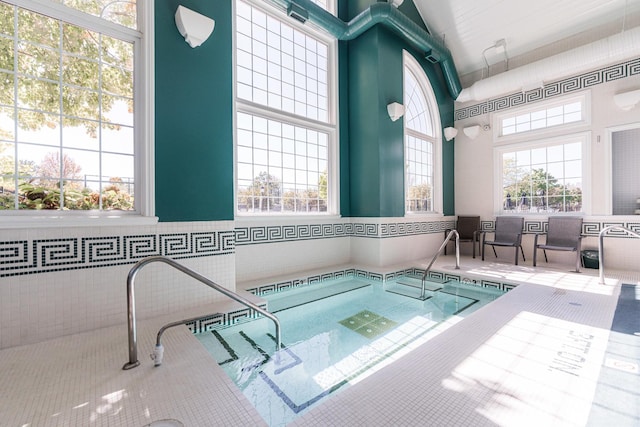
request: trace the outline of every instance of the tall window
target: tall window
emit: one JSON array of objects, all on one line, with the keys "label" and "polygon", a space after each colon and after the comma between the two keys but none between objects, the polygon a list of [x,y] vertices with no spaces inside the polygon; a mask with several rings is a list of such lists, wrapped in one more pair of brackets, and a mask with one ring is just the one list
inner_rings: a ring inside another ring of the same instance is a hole
[{"label": "tall window", "polygon": [[408,53],[404,51],[404,102],[406,111],[404,116],[405,124],[405,212],[410,213],[416,213],[437,212],[441,210],[441,181],[440,177],[441,163],[440,148],[441,140],[439,128],[439,113],[436,100],[429,82],[418,62]]},{"label": "tall window", "polygon": [[315,33],[263,4],[239,0],[236,3],[236,139],[236,197],[238,213],[278,214],[283,213],[332,213],[336,211],[334,152],[336,130],[333,115],[333,97],[331,88],[334,41]]},{"label": "tall window", "polygon": [[588,210],[589,190],[583,178],[589,176],[587,169],[590,163],[587,157],[590,152],[588,145],[590,138],[587,133],[566,133],[582,129],[586,129],[590,121],[590,92],[584,92],[532,104],[494,115],[495,141],[495,163],[497,167],[495,197],[495,212],[508,214],[512,213],[553,214],[584,212]]},{"label": "tall window", "polygon": [[141,36],[137,29],[137,6],[135,1],[24,1],[18,6],[0,2],[0,210],[138,210],[136,170],[137,141],[133,117],[138,106],[134,104],[134,64],[139,61]]},{"label": "tall window", "polygon": [[582,212],[584,199],[583,172],[588,135],[582,134],[508,147],[503,147],[498,150],[498,161],[501,166],[501,179],[502,207],[498,210],[507,213],[551,213]]}]

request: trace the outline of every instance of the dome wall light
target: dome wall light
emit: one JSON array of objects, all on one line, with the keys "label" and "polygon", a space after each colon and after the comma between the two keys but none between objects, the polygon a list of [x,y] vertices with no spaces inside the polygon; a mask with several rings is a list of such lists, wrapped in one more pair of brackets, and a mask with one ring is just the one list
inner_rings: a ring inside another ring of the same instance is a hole
[{"label": "dome wall light", "polygon": [[176,25],[181,35],[184,37],[186,42],[193,48],[197,47],[207,40],[214,30],[215,24],[214,20],[199,13],[180,5],[179,5],[175,14],[175,19]]},{"label": "dome wall light", "polygon": [[395,102],[394,102],[387,105],[387,111],[392,121],[396,121],[403,116],[405,112],[405,108],[402,104]]},{"label": "dome wall light", "polygon": [[458,130],[453,127],[448,127],[444,128],[444,134],[446,141],[449,141],[456,137]]},{"label": "dome wall light", "polygon": [[471,139],[474,139],[479,135],[481,127],[478,125],[474,125],[472,126],[464,127],[463,130],[464,134]]},{"label": "dome wall light", "polygon": [[640,101],[640,89],[634,90],[614,95],[613,99],[617,107],[625,111],[629,111],[635,107]]}]

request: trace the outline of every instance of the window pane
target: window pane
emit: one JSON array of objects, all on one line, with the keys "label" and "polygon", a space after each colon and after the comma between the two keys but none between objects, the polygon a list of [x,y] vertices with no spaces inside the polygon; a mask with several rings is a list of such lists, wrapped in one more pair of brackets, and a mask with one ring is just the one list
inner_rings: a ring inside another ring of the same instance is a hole
[{"label": "window pane", "polygon": [[502,157],[503,161],[502,174],[502,198],[503,210],[509,212],[549,212],[582,211],[582,192],[581,187],[582,175],[581,143],[568,143],[504,153]]},{"label": "window pane", "polygon": [[136,18],[137,14],[136,1],[132,0],[121,1],[105,0],[80,1],[74,0],[53,0],[75,9],[130,28],[137,28]]},{"label": "window pane", "polygon": [[556,106],[540,110],[518,114],[517,116],[506,117],[502,118],[500,123],[502,136],[523,132],[542,129],[583,120],[582,108],[585,102],[584,98],[579,101],[572,100],[563,105]]},{"label": "window pane", "polygon": [[[284,21],[280,21],[279,17],[267,17],[265,13],[247,3],[238,1],[239,20],[244,19],[251,22],[250,32],[246,21],[241,21],[238,30],[237,46],[239,50],[251,55],[251,62],[246,56],[237,62],[238,85],[237,96],[242,99],[301,116],[309,119],[327,121],[328,115],[328,104],[318,101],[318,95],[328,98],[328,88],[319,84],[327,81],[327,70],[318,68],[318,64],[326,60],[327,49],[323,42],[294,29]],[[246,67],[250,61],[253,73],[251,81],[242,73],[241,67]],[[240,84],[254,87],[252,91],[247,90]]]},{"label": "window pane", "polygon": [[[246,124],[251,117],[253,124],[253,130],[248,130],[250,136],[238,137],[237,150],[239,162],[248,162],[238,166],[238,177],[247,183],[243,186],[238,186],[238,210],[244,212],[317,212],[326,211],[327,201],[327,168],[320,169],[319,159],[325,166],[328,159],[319,152],[317,142],[321,136],[325,140],[328,135],[299,126],[288,125],[275,120],[268,120],[241,112],[242,119],[238,122]],[[252,163],[257,166],[252,169],[248,163]]]},{"label": "window pane", "polygon": [[[7,25],[3,26],[9,38],[1,40],[4,46],[18,46],[17,61],[1,63],[13,74],[0,74],[0,104],[17,106],[17,110],[0,108],[0,129],[2,138],[8,138],[13,148],[12,153],[2,150],[3,185],[0,194],[6,189],[12,189],[14,204],[3,202],[2,209],[133,209],[134,184],[133,73],[133,44],[16,7],[0,6],[0,17],[12,16],[14,9],[18,14],[17,31]],[[135,22],[135,2],[113,7],[116,2],[92,1],[79,6],[79,10],[99,16],[117,9],[117,22],[123,23],[132,16]],[[14,165],[14,172],[8,176],[9,165]],[[75,7],[79,2],[63,2]],[[17,113],[17,123],[12,121]]]}]

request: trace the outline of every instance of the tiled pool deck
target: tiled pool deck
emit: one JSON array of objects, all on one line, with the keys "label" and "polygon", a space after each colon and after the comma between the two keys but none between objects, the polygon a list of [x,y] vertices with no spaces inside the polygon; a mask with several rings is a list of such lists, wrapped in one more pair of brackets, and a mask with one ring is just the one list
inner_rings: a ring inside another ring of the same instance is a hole
[{"label": "tiled pool deck", "polygon": [[[335,395],[293,423],[302,426],[424,426],[479,425],[524,426],[640,425],[640,407],[637,390],[637,361],[625,359],[638,341],[621,342],[613,351],[609,339],[620,331],[610,332],[621,283],[638,283],[640,273],[609,274],[606,285],[598,284],[597,270],[585,270],[583,274],[568,273],[567,266],[516,266],[495,262],[463,259],[461,270],[454,271],[452,256],[439,258],[435,269],[487,280],[522,283],[490,306],[477,311],[401,359]],[[261,418],[187,328],[173,328],[164,335],[165,356],[164,365],[155,369],[149,357],[158,327],[178,317],[174,316],[137,322],[141,366],[125,372],[121,368],[128,356],[126,324],[44,342],[0,351],[0,426],[143,426],[160,419],[178,419],[186,426],[244,426],[265,425]],[[617,390],[621,406],[612,405],[610,389]],[[204,314],[202,310],[182,315]]]}]

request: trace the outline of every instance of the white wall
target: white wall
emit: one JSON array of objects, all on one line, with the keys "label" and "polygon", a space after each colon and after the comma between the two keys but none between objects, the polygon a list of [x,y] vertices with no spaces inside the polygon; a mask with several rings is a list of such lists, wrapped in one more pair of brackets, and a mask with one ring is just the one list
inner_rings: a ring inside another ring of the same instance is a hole
[{"label": "white wall", "polygon": [[[43,341],[55,337],[87,331],[127,322],[126,283],[128,272],[138,260],[148,255],[168,255],[227,288],[235,290],[235,257],[232,240],[230,248],[224,240],[233,235],[233,221],[200,223],[161,223],[157,225],[140,227],[82,227],[3,230],[0,249],[3,255],[0,283],[0,348],[4,348]],[[198,306],[222,299],[222,295],[163,264],[153,263],[140,270],[135,282],[137,315],[142,318],[168,313],[178,309]]]},{"label": "white wall", "polygon": [[237,239],[236,244],[236,276],[238,283],[264,278],[281,276],[307,270],[319,269],[323,267],[348,263],[350,259],[350,237],[344,225],[349,223],[348,219],[296,218],[281,219],[257,218],[238,218],[236,222]]},{"label": "white wall", "polygon": [[338,265],[351,264],[376,267],[385,267],[427,257],[439,246],[443,239],[443,230],[451,226],[450,219],[439,217],[424,217],[410,218],[337,218],[332,220],[312,219],[290,219],[285,222],[272,219],[250,220],[237,219],[236,224],[237,239],[236,244],[236,276],[239,283],[251,281],[262,278],[282,276],[302,271],[315,270]]},{"label": "white wall", "polygon": [[[578,91],[589,91],[591,99],[591,123],[572,132],[589,131],[591,135],[590,169],[592,174],[585,179],[585,184],[591,186],[591,203],[585,216],[585,222],[593,223],[582,247],[597,248],[597,234],[600,229],[612,224],[640,227],[640,216],[611,216],[610,173],[611,169],[607,138],[609,128],[636,123],[640,127],[640,105],[627,112],[616,107],[613,101],[614,94],[640,88],[640,78],[638,74],[623,78],[612,77],[608,82],[605,71],[593,73],[601,82],[580,76],[559,86],[572,88]],[[493,128],[496,111],[482,112],[486,105],[476,103],[480,114],[470,116],[467,109],[462,115],[458,110],[473,108],[473,103],[456,105],[456,117],[465,117],[456,121],[455,126],[459,131],[455,141],[455,198],[456,214],[480,214],[482,221],[493,221],[495,217],[494,185],[496,165],[494,158],[494,130],[483,131],[473,140],[467,137],[462,130],[465,126],[490,124]],[[624,270],[638,270],[640,240],[624,238],[605,238],[606,267]],[[532,253],[533,234],[524,236],[523,245],[529,261]],[[571,260],[571,255],[550,251],[549,256],[555,260]],[[525,215],[525,221],[545,221],[547,216]],[[503,105],[510,101],[506,97],[490,105]],[[510,110],[491,107],[502,113]],[[526,105],[520,103],[515,109]],[[640,197],[640,183],[637,191]],[[568,89],[567,94],[575,93]]]}]

